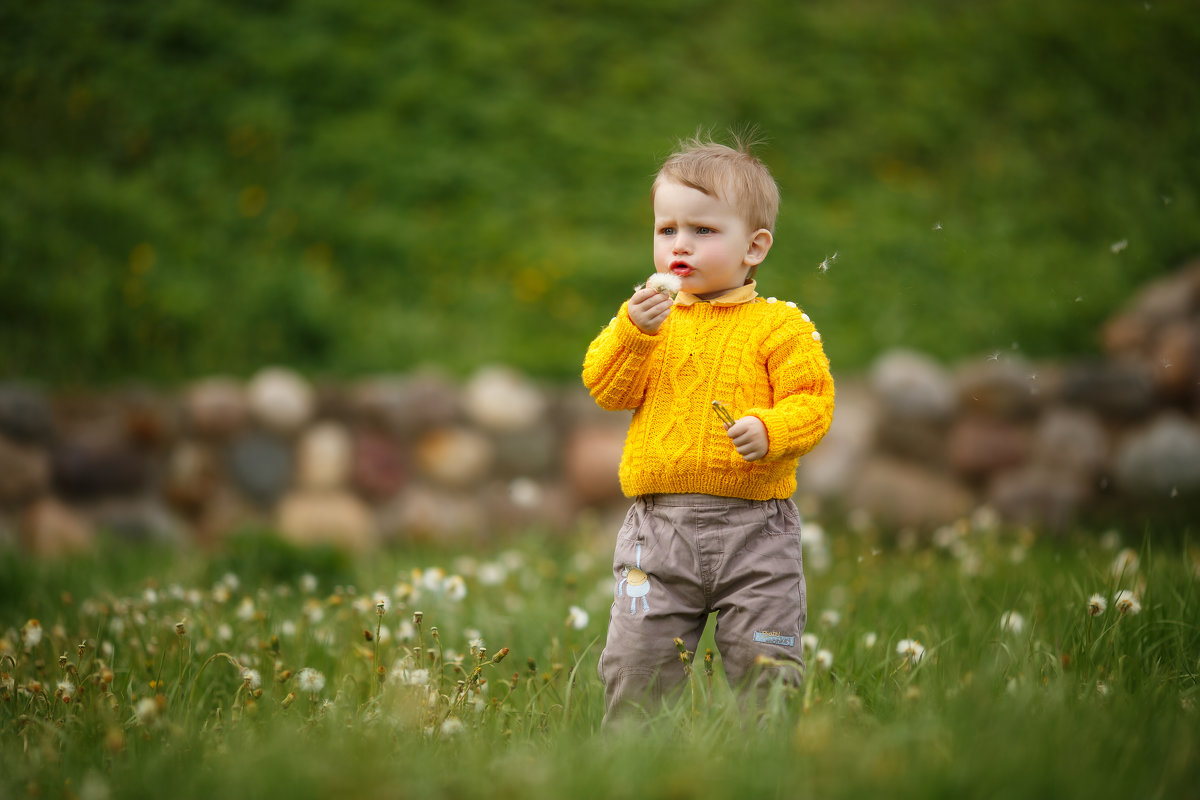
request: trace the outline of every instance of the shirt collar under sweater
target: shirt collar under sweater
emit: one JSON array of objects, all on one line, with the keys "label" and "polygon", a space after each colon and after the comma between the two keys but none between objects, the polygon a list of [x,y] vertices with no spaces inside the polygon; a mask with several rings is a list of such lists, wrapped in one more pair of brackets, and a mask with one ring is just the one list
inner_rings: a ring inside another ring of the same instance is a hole
[{"label": "shirt collar under sweater", "polygon": [[732,306],[750,302],[758,296],[756,290],[756,282],[752,280],[749,283],[728,291],[709,301],[705,301],[694,295],[681,290],[676,296],[674,304],[685,306],[707,302],[714,306]]}]

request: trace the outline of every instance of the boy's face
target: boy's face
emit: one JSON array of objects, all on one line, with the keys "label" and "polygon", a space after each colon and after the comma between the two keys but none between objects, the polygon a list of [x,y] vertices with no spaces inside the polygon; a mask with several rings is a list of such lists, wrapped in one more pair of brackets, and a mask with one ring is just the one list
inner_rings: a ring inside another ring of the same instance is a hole
[{"label": "boy's face", "polygon": [[765,229],[751,230],[734,207],[725,201],[674,181],[662,180],[657,187],[653,199],[654,224],[653,258],[656,272],[677,274],[682,280],[682,289],[706,301],[744,284],[750,269],[762,261],[771,245],[771,233]]}]

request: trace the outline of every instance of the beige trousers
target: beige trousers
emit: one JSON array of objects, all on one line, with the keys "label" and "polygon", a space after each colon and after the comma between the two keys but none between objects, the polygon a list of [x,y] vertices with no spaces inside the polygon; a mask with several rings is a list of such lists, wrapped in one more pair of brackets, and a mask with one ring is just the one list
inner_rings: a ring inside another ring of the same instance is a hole
[{"label": "beige trousers", "polygon": [[800,670],[755,670],[757,656],[796,663],[802,671],[801,638],[807,615],[799,514],[792,500],[754,501],[698,494],[642,496],[635,500],[618,535],[613,564],[615,585],[606,645],[597,668],[606,690],[606,720],[633,706],[651,709],[686,678],[674,640],[680,637],[689,651],[695,651],[710,612],[717,612],[716,642],[730,685],[742,689],[753,679],[760,684],[774,671],[798,681]]}]

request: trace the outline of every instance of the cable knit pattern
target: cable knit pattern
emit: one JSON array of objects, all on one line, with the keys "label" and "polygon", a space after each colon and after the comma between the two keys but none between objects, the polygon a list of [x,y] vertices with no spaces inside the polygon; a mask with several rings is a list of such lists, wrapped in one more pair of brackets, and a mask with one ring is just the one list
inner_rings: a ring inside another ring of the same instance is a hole
[{"label": "cable knit pattern", "polygon": [[[677,302],[656,335],[645,334],[630,321],[626,304],[590,346],[584,362],[583,381],[599,405],[608,410],[634,410],[620,465],[620,483],[626,496],[660,493],[699,493],[756,500],[790,497],[795,492],[797,459],[818,443],[831,425],[834,406],[834,387],[827,360],[814,325],[794,304],[754,297],[747,302]],[[726,403],[735,418],[753,414],[764,422],[769,436],[769,453],[761,460],[747,463],[738,454],[711,406],[713,399]]]}]

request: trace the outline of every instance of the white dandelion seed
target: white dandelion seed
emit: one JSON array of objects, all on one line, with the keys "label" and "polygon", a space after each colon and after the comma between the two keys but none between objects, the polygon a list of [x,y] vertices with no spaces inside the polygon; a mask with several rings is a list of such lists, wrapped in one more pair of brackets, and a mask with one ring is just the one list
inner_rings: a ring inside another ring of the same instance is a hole
[{"label": "white dandelion seed", "polygon": [[820,618],[821,624],[826,627],[836,627],[841,622],[841,613],[834,609],[826,609],[821,613]]},{"label": "white dandelion seed", "polygon": [[447,737],[456,736],[462,733],[464,729],[464,724],[457,717],[448,717],[442,724],[440,728],[441,735]]},{"label": "white dandelion seed", "polygon": [[500,585],[507,579],[507,571],[502,564],[494,562],[485,562],[478,567],[477,574],[477,578],[480,584],[491,587]]},{"label": "white dandelion seed", "polygon": [[422,585],[428,590],[436,592],[443,589],[443,584],[446,579],[446,573],[444,569],[440,567],[431,567],[423,571],[419,570],[414,570],[414,583]]},{"label": "white dandelion seed", "polygon": [[866,649],[872,649],[875,645],[877,641],[877,634],[873,632],[867,632],[862,635],[861,640],[862,646]]},{"label": "white dandelion seed", "polygon": [[300,590],[306,594],[312,594],[318,589],[318,580],[316,576],[310,573],[305,573],[300,578]]},{"label": "white dandelion seed", "polygon": [[57,694],[59,694],[65,702],[70,702],[76,690],[75,686],[70,680],[64,679],[57,682]]},{"label": "white dandelion seed", "polygon": [[943,228],[942,223],[939,221],[934,224],[934,225],[932,229],[936,231],[938,230],[942,230]]},{"label": "white dandelion seed", "polygon": [[664,294],[673,299],[681,289],[682,283],[680,276],[669,273],[655,273],[645,282],[645,287],[659,293]]},{"label": "white dandelion seed", "polygon": [[314,668],[304,667],[297,675],[297,683],[300,690],[312,694],[318,693],[324,688],[326,680],[324,674]]},{"label": "white dandelion seed", "polygon": [[831,669],[833,661],[833,654],[828,649],[820,649],[815,655],[815,663],[818,668],[824,671],[827,671]]},{"label": "white dandelion seed", "polygon": [[1014,634],[1019,634],[1024,630],[1025,622],[1023,615],[1016,611],[1008,611],[1002,615],[1000,623],[1002,630]]},{"label": "white dandelion seed", "polygon": [[1104,613],[1107,607],[1107,602],[1103,596],[1098,593],[1093,593],[1088,600],[1087,607],[1089,616],[1098,616]]},{"label": "white dandelion seed", "polygon": [[567,625],[576,630],[582,630],[586,628],[590,619],[588,612],[584,609],[573,604],[569,609],[567,620]]},{"label": "white dandelion seed", "polygon": [[1000,351],[997,350],[988,355],[987,360],[992,361],[998,361],[1000,356]]},{"label": "white dandelion seed", "polygon": [[1117,254],[1127,248],[1128,244],[1128,239],[1123,239],[1113,243],[1110,247],[1110,249],[1113,254]]},{"label": "white dandelion seed", "polygon": [[818,646],[819,640],[815,634],[810,633],[806,633],[801,636],[802,651],[815,652]]},{"label": "white dandelion seed", "polygon": [[818,270],[822,273],[827,272],[830,267],[837,258],[839,253],[836,251],[832,256],[828,257],[819,263]]},{"label": "white dandelion seed", "polygon": [[1140,602],[1136,595],[1130,590],[1120,590],[1114,597],[1114,607],[1123,615],[1135,615],[1139,613],[1142,607]]}]

